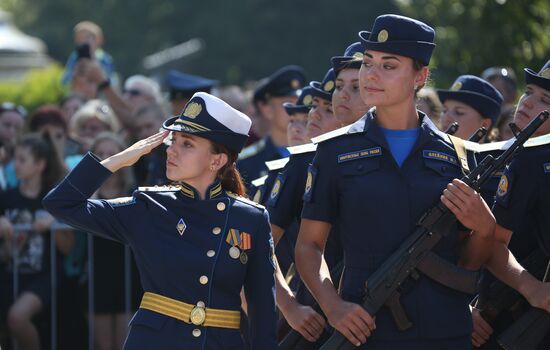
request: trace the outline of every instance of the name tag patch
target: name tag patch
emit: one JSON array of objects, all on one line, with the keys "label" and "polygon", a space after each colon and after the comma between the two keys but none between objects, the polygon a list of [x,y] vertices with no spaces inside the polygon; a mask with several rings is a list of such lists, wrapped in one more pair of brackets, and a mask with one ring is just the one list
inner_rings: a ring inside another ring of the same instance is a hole
[{"label": "name tag patch", "polygon": [[356,151],[338,155],[338,163],[341,163],[349,161],[358,159],[378,156],[382,155],[382,152],[381,147],[376,147],[372,148]]},{"label": "name tag patch", "polygon": [[428,159],[432,159],[444,161],[455,165],[458,165],[458,161],[456,157],[439,151],[428,150],[424,150],[423,153],[423,157]]}]

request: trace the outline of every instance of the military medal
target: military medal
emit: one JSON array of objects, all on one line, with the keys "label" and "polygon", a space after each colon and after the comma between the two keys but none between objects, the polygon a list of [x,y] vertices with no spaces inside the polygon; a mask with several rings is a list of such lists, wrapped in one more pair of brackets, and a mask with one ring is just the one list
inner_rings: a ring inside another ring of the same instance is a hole
[{"label": "military medal", "polygon": [[232,246],[229,250],[229,254],[231,258],[236,259],[238,259],[240,255],[240,251],[238,247],[234,246]]},{"label": "military medal", "polygon": [[240,261],[242,264],[246,264],[248,260],[248,256],[247,256],[246,252],[243,251],[240,255]]}]

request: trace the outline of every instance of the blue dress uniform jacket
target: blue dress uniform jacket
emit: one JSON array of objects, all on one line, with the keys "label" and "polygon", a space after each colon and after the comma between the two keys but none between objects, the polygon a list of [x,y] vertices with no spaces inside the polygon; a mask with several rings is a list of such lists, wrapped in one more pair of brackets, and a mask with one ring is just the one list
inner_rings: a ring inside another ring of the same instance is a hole
[{"label": "blue dress uniform jacket", "polygon": [[[339,222],[345,261],[345,268],[341,287],[343,300],[359,303],[364,295],[365,281],[412,232],[421,216],[437,202],[448,183],[461,176],[456,153],[445,135],[439,131],[425,115],[419,112],[421,122],[418,138],[409,155],[400,168],[395,161],[383,134],[375,121],[373,110],[351,126],[345,135],[337,136],[319,143],[313,163],[308,171],[311,178],[306,188],[302,218],[334,223]],[[404,286],[401,298],[402,305],[413,325],[409,330],[402,332],[398,330],[388,310],[384,307],[376,316],[377,328],[369,341],[412,341],[462,337],[468,345],[472,327],[468,304],[470,296],[453,290],[421,275],[419,280]],[[435,252],[442,257],[454,263],[458,261],[457,250],[458,229],[436,247]]]},{"label": "blue dress uniform jacket", "polygon": [[[208,309],[240,310],[240,291],[243,286],[247,296],[251,349],[276,349],[275,329],[276,319],[274,284],[273,246],[267,212],[264,208],[223,190],[218,182],[208,188],[206,200],[201,200],[194,189],[186,185],[135,190],[132,197],[109,200],[89,200],[90,195],[112,174],[89,153],[74,170],[44,198],[44,205],[54,216],[77,228],[130,245],[134,253],[144,291],[157,294],[193,305],[204,304],[208,319]],[[243,343],[238,329],[198,326],[143,308],[143,304],[130,322],[131,328],[124,349],[243,349]],[[247,236],[241,242],[240,256],[232,257],[229,252],[236,245],[234,232]]]},{"label": "blue dress uniform jacket", "polygon": [[512,237],[511,246],[516,241],[533,241],[537,238],[545,252],[550,256],[550,144],[540,146],[525,148],[518,154],[504,172],[498,186],[493,212],[498,224],[514,233]]}]

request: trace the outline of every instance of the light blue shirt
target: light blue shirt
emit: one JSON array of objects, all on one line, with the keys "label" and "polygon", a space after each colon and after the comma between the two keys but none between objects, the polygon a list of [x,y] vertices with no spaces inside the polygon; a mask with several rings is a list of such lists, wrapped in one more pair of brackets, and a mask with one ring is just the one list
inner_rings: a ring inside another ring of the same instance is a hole
[{"label": "light blue shirt", "polygon": [[395,130],[380,128],[384,135],[390,148],[392,155],[399,167],[401,167],[404,161],[410,153],[417,139],[419,134],[420,128],[401,130]]}]

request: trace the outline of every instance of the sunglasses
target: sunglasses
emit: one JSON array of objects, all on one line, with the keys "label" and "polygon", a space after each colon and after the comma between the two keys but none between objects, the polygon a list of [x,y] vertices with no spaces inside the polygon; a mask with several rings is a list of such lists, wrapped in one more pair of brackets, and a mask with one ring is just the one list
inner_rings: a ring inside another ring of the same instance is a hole
[{"label": "sunglasses", "polygon": [[24,117],[26,117],[27,113],[26,109],[23,106],[17,105],[11,102],[4,102],[0,104],[0,113],[3,113],[7,111],[12,111],[17,113]]},{"label": "sunglasses", "polygon": [[142,91],[141,91],[137,89],[124,89],[123,92],[125,94],[127,94],[131,96],[138,96],[143,95]]}]

